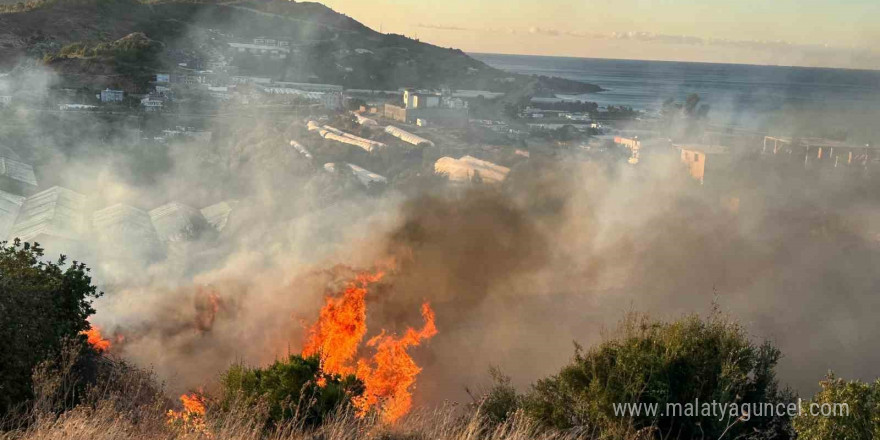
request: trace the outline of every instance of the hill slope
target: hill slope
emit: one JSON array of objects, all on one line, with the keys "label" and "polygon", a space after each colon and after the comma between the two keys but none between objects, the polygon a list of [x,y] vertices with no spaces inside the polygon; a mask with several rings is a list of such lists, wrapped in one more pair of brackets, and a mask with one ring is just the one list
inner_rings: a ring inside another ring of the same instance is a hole
[{"label": "hill slope", "polygon": [[[195,68],[206,68],[213,60],[226,59],[242,74],[268,76],[278,80],[336,83],[355,88],[439,87],[443,86],[503,91],[533,87],[538,91],[552,88],[561,92],[597,92],[599,87],[572,81],[543,86],[539,80],[502,72],[471,58],[459,50],[442,48],[398,35],[379,33],[318,3],[271,0],[248,0],[218,3],[169,2],[147,3],[134,0],[32,0],[25,6],[4,6],[6,13],[0,14],[0,68],[7,67],[22,55],[41,58],[65,76],[79,76],[81,83],[95,77],[98,87],[116,82],[129,89],[143,83],[145,73],[177,67],[181,62]],[[291,40],[292,54],[287,60],[270,62],[229,54],[228,42],[247,41],[260,36]],[[88,48],[116,44],[135,33],[142,34],[162,49],[141,59],[128,53],[123,61],[106,50],[98,57]]]}]

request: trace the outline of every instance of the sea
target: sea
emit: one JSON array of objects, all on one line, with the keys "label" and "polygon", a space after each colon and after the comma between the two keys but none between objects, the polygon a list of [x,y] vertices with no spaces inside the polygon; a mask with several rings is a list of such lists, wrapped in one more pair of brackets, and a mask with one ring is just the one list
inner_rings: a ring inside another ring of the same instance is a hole
[{"label": "sea", "polygon": [[658,112],[663,102],[670,98],[681,102],[692,93],[699,94],[702,102],[710,105],[710,115],[715,121],[734,126],[753,127],[761,124],[768,116],[787,111],[804,111],[817,117],[830,113],[875,114],[880,116],[880,71],[779,66],[582,58],[472,53],[471,56],[493,67],[516,73],[553,76],[590,83],[602,87],[605,91],[576,96],[556,95],[561,99],[593,101],[604,107],[609,105],[626,106],[652,114]]}]

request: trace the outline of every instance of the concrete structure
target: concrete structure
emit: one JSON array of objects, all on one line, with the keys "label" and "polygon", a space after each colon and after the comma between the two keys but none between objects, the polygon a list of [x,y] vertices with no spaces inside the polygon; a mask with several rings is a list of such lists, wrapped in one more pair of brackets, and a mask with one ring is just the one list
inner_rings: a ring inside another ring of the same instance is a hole
[{"label": "concrete structure", "polygon": [[435,162],[434,171],[438,174],[442,174],[448,176],[449,180],[455,182],[469,182],[475,180],[479,180],[486,183],[497,183],[503,181],[511,169],[493,163],[472,157],[468,155],[459,159],[455,159],[451,157],[442,157]]},{"label": "concrete structure", "polygon": [[37,182],[34,171],[32,166],[3,155],[0,158],[0,190],[23,196],[29,195],[34,193],[37,187]]},{"label": "concrete structure", "polygon": [[680,152],[680,160],[685,165],[690,176],[702,184],[706,183],[707,177],[712,181],[720,177],[720,175],[729,170],[732,160],[730,152],[727,147],[714,145],[674,145]]},{"label": "concrete structure", "polygon": [[12,96],[8,95],[0,95],[0,106],[3,106],[11,104],[12,100]]},{"label": "concrete structure", "polygon": [[416,146],[423,145],[434,146],[433,142],[429,140],[414,134],[390,125],[385,128],[385,132],[406,142]]},{"label": "concrete structure", "polygon": [[71,190],[56,186],[28,197],[24,200],[17,219],[9,234],[9,239],[19,238],[24,241],[32,241],[43,242],[47,240],[80,240],[87,229],[86,208],[87,200],[85,196]]},{"label": "concrete structure", "polygon": [[386,102],[383,113],[384,117],[401,122],[412,124],[416,124],[418,119],[422,119],[431,125],[438,126],[455,127],[457,128],[466,126],[468,122],[468,112],[467,108],[446,108],[442,107],[426,108],[417,108],[409,109]]},{"label": "concrete structure", "polygon": [[407,109],[431,108],[440,107],[441,95],[436,93],[417,91],[410,89],[404,90],[403,99],[404,107]]},{"label": "concrete structure", "polygon": [[101,102],[106,103],[118,102],[122,102],[124,98],[124,92],[121,90],[113,90],[108,88],[100,92],[100,98]]},{"label": "concrete structure", "polygon": [[[386,184],[387,180],[384,176],[371,172],[361,167],[347,163],[340,163],[341,166],[347,166],[364,186],[368,186],[371,184]],[[324,166],[325,170],[332,173],[336,171],[336,163],[326,163]]]},{"label": "concrete structure", "polygon": [[165,243],[174,242],[182,242],[197,239],[203,235],[205,231],[211,228],[201,211],[184,204],[177,202],[171,202],[149,211],[149,215],[160,240]]}]

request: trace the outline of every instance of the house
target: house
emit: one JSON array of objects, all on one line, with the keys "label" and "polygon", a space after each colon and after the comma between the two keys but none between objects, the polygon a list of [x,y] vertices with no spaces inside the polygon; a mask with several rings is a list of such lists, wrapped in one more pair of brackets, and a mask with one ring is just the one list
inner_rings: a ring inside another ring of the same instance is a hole
[{"label": "house", "polygon": [[121,90],[113,90],[108,88],[100,92],[100,98],[101,102],[105,103],[118,102],[122,102],[124,97],[124,92]]},{"label": "house", "polygon": [[455,159],[451,157],[442,157],[435,162],[434,171],[438,174],[442,174],[448,176],[449,180],[455,182],[467,182],[478,180],[487,183],[499,183],[505,179],[511,169],[496,164],[467,155],[459,159]]},{"label": "house", "polygon": [[689,144],[687,145],[674,145],[680,152],[680,160],[685,166],[690,176],[702,184],[706,183],[707,178],[713,182],[719,179],[729,171],[732,163],[732,158],[729,148],[724,146],[712,145]]},{"label": "house", "polygon": [[431,108],[440,107],[441,95],[436,93],[415,91],[411,89],[405,89],[403,96],[404,107],[408,109]]}]

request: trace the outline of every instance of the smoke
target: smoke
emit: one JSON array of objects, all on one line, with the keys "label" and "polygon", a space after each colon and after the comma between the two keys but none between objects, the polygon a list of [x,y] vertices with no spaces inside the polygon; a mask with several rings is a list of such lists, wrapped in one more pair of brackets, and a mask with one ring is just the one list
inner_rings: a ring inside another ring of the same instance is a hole
[{"label": "smoke", "polygon": [[[261,365],[301,350],[305,328],[315,320],[325,294],[339,287],[359,268],[392,265],[392,271],[368,296],[369,335],[420,325],[419,306],[427,300],[435,310],[439,334],[412,353],[422,368],[416,397],[424,402],[466,398],[463,389],[484,383],[488,366],[497,366],[522,386],[557,370],[572,355],[572,341],[591,345],[627,311],[644,311],[663,319],[708,311],[714,301],[750,330],[754,339],[772,339],[783,351],[780,379],[803,393],[810,392],[829,368],[845,377],[872,379],[879,352],[870,337],[880,329],[872,313],[878,305],[877,201],[846,180],[788,181],[762,169],[749,171],[747,181],[715,189],[701,187],[683,175],[676,158],[659,159],[638,168],[584,162],[574,154],[549,162],[536,157],[514,169],[502,187],[448,188],[401,192],[389,188],[381,197],[351,190],[287,146],[297,123],[257,112],[240,118],[210,117],[201,128],[212,132],[212,142],[145,143],[126,134],[132,122],[112,116],[85,113],[68,116],[16,111],[2,125],[16,151],[35,164],[42,185],[62,185],[89,196],[90,210],[123,203],[145,211],[174,200],[198,209],[224,200],[237,202],[227,225],[219,232],[194,233],[190,240],[160,243],[165,252],[155,256],[152,245],[121,236],[119,240],[89,226],[84,239],[65,251],[96,268],[95,278],[107,295],[97,302],[94,322],[120,337],[110,351],[155,370],[175,392],[210,383],[233,362]],[[47,89],[54,82],[41,79],[30,90]],[[45,71],[33,70],[20,78],[45,78]]]}]

